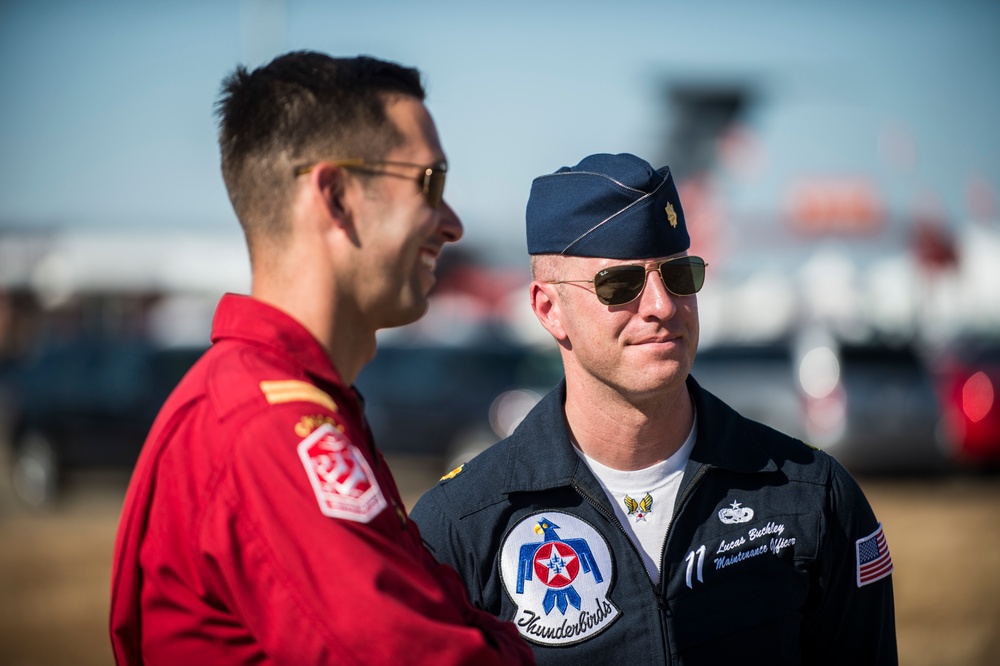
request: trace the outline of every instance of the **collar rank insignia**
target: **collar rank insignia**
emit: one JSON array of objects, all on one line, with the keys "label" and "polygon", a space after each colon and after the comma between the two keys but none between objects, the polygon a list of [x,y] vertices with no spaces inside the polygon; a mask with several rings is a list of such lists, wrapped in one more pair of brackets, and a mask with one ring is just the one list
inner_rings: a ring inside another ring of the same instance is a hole
[{"label": "collar rank insignia", "polygon": [[454,478],[462,472],[466,463],[463,463],[445,475],[440,478],[440,481],[444,481],[449,480]]},{"label": "collar rank insignia", "polygon": [[587,640],[603,632],[620,616],[620,611],[609,598],[613,581],[614,567],[610,549],[602,535],[588,522],[564,512],[554,511],[530,515],[516,524],[504,538],[500,552],[500,571],[503,584],[508,594],[517,606],[513,620],[524,638],[536,644],[552,646],[567,646]]},{"label": "collar rank insignia", "polygon": [[676,228],[678,224],[678,220],[677,215],[671,203],[668,202],[665,208],[665,212],[669,223],[672,228]]},{"label": "collar rank insignia", "polygon": [[643,499],[639,502],[627,495],[624,498],[624,503],[628,511],[628,515],[632,516],[634,515],[636,523],[646,520],[646,515],[652,512],[653,499],[648,492]]}]

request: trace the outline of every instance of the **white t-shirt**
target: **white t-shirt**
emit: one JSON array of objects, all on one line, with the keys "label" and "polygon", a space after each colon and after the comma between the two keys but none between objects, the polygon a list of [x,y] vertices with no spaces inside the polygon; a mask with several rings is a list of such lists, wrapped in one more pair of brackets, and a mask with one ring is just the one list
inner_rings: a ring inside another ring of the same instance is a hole
[{"label": "white t-shirt", "polygon": [[644,469],[632,471],[618,470],[602,465],[574,447],[600,483],[615,509],[617,518],[638,550],[654,584],[659,582],[662,553],[685,466],[696,441],[697,432],[696,419],[682,447],[666,460]]}]

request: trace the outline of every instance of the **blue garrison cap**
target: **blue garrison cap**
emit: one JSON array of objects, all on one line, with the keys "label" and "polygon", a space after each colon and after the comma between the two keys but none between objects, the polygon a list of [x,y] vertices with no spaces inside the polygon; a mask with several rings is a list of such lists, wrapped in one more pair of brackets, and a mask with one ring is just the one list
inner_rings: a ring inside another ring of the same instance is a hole
[{"label": "blue garrison cap", "polygon": [[542,254],[623,259],[644,259],[669,255],[688,250],[690,243],[683,211],[669,167],[654,169],[649,163],[631,154],[597,154],[586,157],[576,167],[563,167],[554,173],[541,176],[533,180],[526,212],[527,246],[530,255]]}]

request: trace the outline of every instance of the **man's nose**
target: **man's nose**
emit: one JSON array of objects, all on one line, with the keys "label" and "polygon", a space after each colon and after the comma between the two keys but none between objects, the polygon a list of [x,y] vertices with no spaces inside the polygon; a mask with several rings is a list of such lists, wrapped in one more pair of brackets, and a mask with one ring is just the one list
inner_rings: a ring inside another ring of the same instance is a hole
[{"label": "man's nose", "polygon": [[441,232],[445,239],[445,242],[456,242],[464,235],[464,229],[462,223],[457,214],[446,201],[442,201],[440,208],[440,216],[439,225]]},{"label": "man's nose", "polygon": [[639,310],[641,314],[650,315],[663,319],[670,318],[677,310],[673,295],[667,290],[658,269],[647,270],[644,289],[639,298]]}]

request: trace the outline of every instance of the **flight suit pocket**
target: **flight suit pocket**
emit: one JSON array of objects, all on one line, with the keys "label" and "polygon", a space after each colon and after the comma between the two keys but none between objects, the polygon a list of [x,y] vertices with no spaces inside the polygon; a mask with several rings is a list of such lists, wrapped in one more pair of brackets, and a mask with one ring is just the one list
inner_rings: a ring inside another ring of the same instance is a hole
[{"label": "flight suit pocket", "polygon": [[738,659],[743,663],[796,663],[803,615],[810,586],[810,572],[816,558],[816,540],[820,521],[815,514],[786,515],[762,517],[755,521],[700,535],[697,540],[705,545],[692,550],[674,573],[678,591],[668,600],[671,650],[683,658],[683,663],[722,663],[722,659]]},{"label": "flight suit pocket", "polygon": [[708,586],[674,600],[671,605],[673,648],[686,664],[717,664],[729,659],[738,659],[742,663],[795,663],[798,657],[802,618],[801,611],[808,593],[808,580],[805,575],[790,572],[787,564],[773,561],[746,569],[741,577],[724,585]]}]

